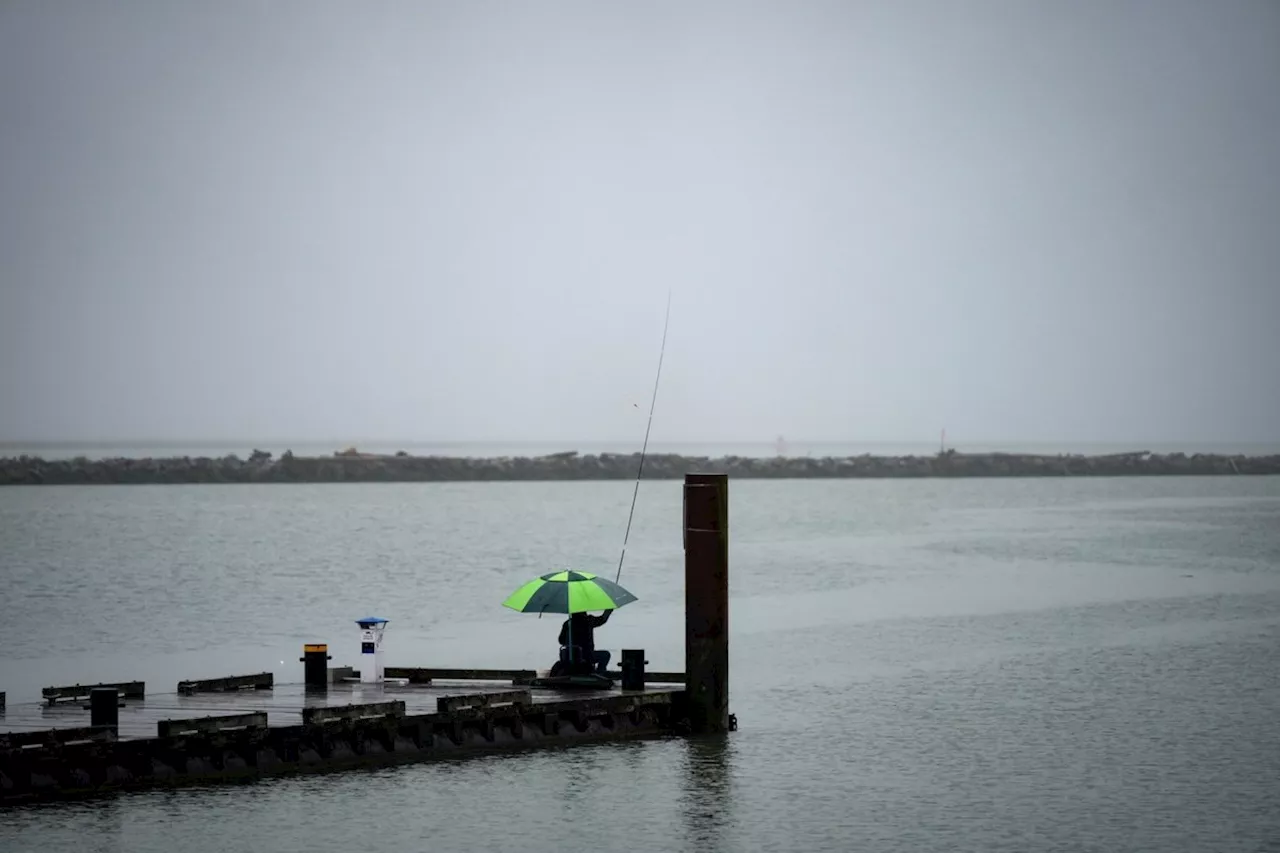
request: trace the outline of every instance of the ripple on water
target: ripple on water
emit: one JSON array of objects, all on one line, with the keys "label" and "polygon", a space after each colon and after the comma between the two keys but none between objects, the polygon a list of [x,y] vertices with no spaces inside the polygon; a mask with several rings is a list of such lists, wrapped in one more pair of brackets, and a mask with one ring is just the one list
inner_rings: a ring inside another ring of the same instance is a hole
[{"label": "ripple on water", "polygon": [[[909,851],[1257,852],[1280,837],[1274,782],[1280,762],[1280,478],[1182,478],[1162,481],[754,482],[732,485],[733,707],[742,729],[727,739],[660,740],[262,783],[254,786],[140,794],[85,804],[0,811],[0,849],[210,853],[225,851],[348,851],[376,842],[394,850]],[[261,650],[229,647],[249,626],[277,658],[320,636],[343,656],[351,619],[367,610],[388,610],[392,661],[506,664],[513,649],[530,658],[552,648],[557,622],[524,619],[497,606],[514,585],[552,565],[614,568],[630,495],[625,483],[0,490],[0,554],[4,554],[1,683],[20,693],[94,658],[94,668],[155,683],[254,664]],[[601,633],[606,645],[643,646],[655,667],[679,668],[682,579],[678,484],[645,484],[631,537],[624,582],[642,596]]]}]

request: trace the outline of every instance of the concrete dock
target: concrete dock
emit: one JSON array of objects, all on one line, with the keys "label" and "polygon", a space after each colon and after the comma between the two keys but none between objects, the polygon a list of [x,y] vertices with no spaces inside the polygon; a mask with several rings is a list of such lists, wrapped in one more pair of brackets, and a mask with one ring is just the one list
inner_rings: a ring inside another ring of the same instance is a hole
[{"label": "concrete dock", "polygon": [[222,693],[158,694],[139,699],[124,699],[112,688],[96,690],[115,703],[115,725],[94,725],[90,715],[96,710],[77,701],[9,703],[0,736],[0,806],[160,787],[238,781],[287,774],[423,761],[472,753],[670,734],[682,729],[684,689],[654,687],[635,690],[561,690],[491,685],[433,683],[419,686],[336,684],[321,692],[298,684]]},{"label": "concrete dock", "polygon": [[[489,670],[372,666],[361,679],[353,667],[331,666],[327,644],[304,644],[302,683],[276,684],[272,672],[179,681],[173,692],[149,692],[144,681],[45,687],[40,701],[0,693],[0,806],[171,786],[243,781],[278,775],[422,761],[474,753],[673,734],[726,732],[736,728],[736,718],[728,711],[728,493],[725,475],[687,475],[685,485],[686,673],[645,672],[644,650],[622,649],[622,671],[586,686],[545,686],[556,681],[533,669]],[[378,660],[377,641],[362,644],[362,666]],[[356,620],[380,637],[375,626],[387,620]]]},{"label": "concrete dock", "polygon": [[[212,692],[184,695],[176,692],[151,694],[139,699],[120,698],[115,740],[124,741],[158,737],[161,722],[265,713],[268,727],[302,726],[304,710],[403,702],[403,716],[432,715],[438,713],[441,701],[475,696],[500,697],[525,690],[536,708],[605,697],[645,695],[669,695],[684,688],[678,685],[649,685],[640,691],[595,691],[518,688],[493,682],[437,682],[427,685],[337,683],[323,693],[309,690],[301,683],[277,684],[271,689]],[[88,702],[71,701],[54,703],[34,702],[10,703],[0,721],[0,749],[8,741],[19,741],[38,733],[59,732],[69,734],[92,727]],[[61,740],[57,734],[49,739]]]}]

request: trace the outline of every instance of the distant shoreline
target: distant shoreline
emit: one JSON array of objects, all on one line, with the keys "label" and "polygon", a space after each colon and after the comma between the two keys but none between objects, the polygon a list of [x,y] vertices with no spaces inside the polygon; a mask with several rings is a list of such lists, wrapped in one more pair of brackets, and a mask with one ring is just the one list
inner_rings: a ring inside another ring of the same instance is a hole
[{"label": "distant shoreline", "polygon": [[[83,454],[92,458],[209,456],[215,458],[233,453],[246,454],[254,447],[280,454],[290,448],[299,456],[331,455],[332,451],[353,446],[365,451],[384,454],[406,451],[412,455],[439,455],[486,458],[521,455],[531,457],[575,449],[584,455],[606,453],[629,454],[641,450],[639,437],[617,439],[505,440],[378,440],[197,439],[132,439],[76,440],[0,439],[0,458],[24,455],[60,459]],[[698,456],[771,456],[912,455],[932,455],[939,450],[939,439],[898,439],[780,438],[763,440],[704,440],[656,439],[649,442],[649,452]],[[947,440],[947,447],[972,453],[1008,453],[1038,455],[1108,455],[1142,449],[1167,455],[1174,452],[1252,456],[1280,454],[1280,437],[1267,441],[1193,439],[1173,440],[1042,440],[979,439],[971,436],[957,442]]]},{"label": "distant shoreline", "polygon": [[[546,455],[483,458],[360,453],[350,450],[324,456],[297,456],[287,451],[279,457],[257,450],[248,456],[139,458],[47,459],[29,455],[0,458],[0,485],[405,482],[434,482],[631,480],[637,476],[640,454],[580,454],[574,450]],[[931,455],[794,457],[734,456],[713,457],[650,453],[644,460],[643,480],[679,479],[690,471],[719,472],[737,479],[835,479],[1131,476],[1280,475],[1280,454],[1252,456],[1243,455],[1130,452],[1100,455],[1003,453],[960,453],[952,450]]]}]

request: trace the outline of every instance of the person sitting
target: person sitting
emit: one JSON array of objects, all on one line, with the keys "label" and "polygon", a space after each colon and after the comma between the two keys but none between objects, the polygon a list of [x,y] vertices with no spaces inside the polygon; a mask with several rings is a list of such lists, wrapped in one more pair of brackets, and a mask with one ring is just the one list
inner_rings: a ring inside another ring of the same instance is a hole
[{"label": "person sitting", "polygon": [[568,665],[570,672],[575,674],[581,671],[605,674],[611,657],[610,652],[606,650],[596,650],[594,642],[594,629],[603,625],[608,621],[612,611],[604,611],[601,616],[596,617],[586,613],[575,613],[563,623],[559,636],[559,641],[561,648],[561,662]]}]

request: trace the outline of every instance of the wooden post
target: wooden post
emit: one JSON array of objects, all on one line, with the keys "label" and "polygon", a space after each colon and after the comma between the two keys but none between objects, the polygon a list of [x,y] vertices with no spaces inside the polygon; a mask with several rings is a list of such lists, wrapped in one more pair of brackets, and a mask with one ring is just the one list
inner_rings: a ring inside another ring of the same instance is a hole
[{"label": "wooden post", "polygon": [[728,580],[728,477],[723,474],[686,474],[684,486],[684,529],[686,608],[686,691],[692,733],[716,733],[729,731]]}]

